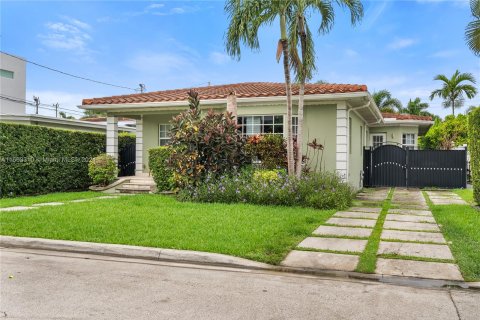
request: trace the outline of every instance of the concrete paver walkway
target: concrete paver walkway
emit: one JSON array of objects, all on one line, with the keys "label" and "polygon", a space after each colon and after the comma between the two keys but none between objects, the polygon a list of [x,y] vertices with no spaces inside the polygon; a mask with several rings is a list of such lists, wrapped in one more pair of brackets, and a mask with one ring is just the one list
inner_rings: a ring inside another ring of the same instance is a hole
[{"label": "concrete paver walkway", "polygon": [[72,200],[63,202],[47,202],[34,204],[27,206],[16,206],[10,207],[0,208],[0,212],[4,212],[21,211],[26,210],[37,209],[41,207],[54,206],[59,206],[64,205],[70,203],[77,203],[93,201],[107,199],[115,199],[120,197],[121,196],[129,196],[134,194],[118,194],[116,195],[111,195],[96,197],[81,199]]},{"label": "concrete paver walkway", "polygon": [[434,205],[445,205],[454,204],[467,205],[467,203],[458,195],[451,191],[445,190],[439,190],[437,191],[426,191],[426,193]]},{"label": "concrete paver walkway", "polygon": [[[336,212],[324,225],[320,226],[313,232],[312,236],[305,239],[298,245],[297,249],[289,253],[281,265],[295,267],[348,271],[355,271],[360,260],[360,256],[374,236],[378,244],[377,261],[375,272],[382,275],[397,276],[402,276],[459,281],[463,280],[458,267],[454,262],[454,257],[433,216],[421,191],[409,189],[395,189],[390,202],[390,209],[386,212],[380,207],[352,207],[345,211]],[[388,195],[388,189],[362,191],[359,197],[362,201],[383,201],[377,204],[381,205]],[[379,228],[377,222],[380,217],[384,218],[381,233],[373,234],[373,228]]]},{"label": "concrete paver walkway", "polygon": [[[415,210],[406,208],[425,208],[426,202],[420,190],[409,190],[395,189],[391,203],[396,205],[396,209],[389,209],[384,224],[378,251],[379,259],[377,260],[376,273],[386,275],[419,277],[432,279],[463,280],[457,265],[453,263],[454,258],[430,210]],[[420,259],[425,261],[416,261],[411,258]]]},{"label": "concrete paver walkway", "polygon": [[[345,211],[340,211],[334,214],[330,219],[326,221],[326,225],[319,226],[313,233],[313,236],[305,239],[298,245],[297,250],[291,251],[281,264],[285,266],[318,269],[322,269],[346,271],[354,271],[358,265],[359,259],[359,255],[364,251],[382,209],[379,207],[353,207]],[[376,202],[380,201],[379,205],[387,198],[389,189],[379,189],[361,193],[357,199],[370,202]],[[310,250],[325,251],[327,252],[301,251],[302,250]]]}]

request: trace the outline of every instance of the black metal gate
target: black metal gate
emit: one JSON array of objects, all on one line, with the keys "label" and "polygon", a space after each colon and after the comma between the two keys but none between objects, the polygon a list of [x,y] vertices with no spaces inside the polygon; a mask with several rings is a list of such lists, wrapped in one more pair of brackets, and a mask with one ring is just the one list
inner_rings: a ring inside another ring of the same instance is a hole
[{"label": "black metal gate", "polygon": [[383,145],[376,148],[364,149],[364,187],[383,187],[387,186],[404,187],[429,187],[452,188],[465,188],[467,183],[467,150],[410,150],[394,145]]},{"label": "black metal gate", "polygon": [[119,168],[119,176],[131,176],[135,175],[135,165],[136,149],[135,144],[130,144],[126,146],[119,152],[118,170]]}]

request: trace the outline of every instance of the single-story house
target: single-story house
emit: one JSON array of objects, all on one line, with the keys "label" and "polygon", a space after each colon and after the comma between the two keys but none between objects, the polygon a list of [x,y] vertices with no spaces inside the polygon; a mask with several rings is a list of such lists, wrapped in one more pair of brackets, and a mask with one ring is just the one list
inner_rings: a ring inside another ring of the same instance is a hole
[{"label": "single-story house", "polygon": [[[429,117],[389,114],[381,114],[365,85],[341,84],[307,84],[305,90],[304,125],[304,146],[315,138],[324,145],[324,169],[330,171],[335,171],[356,188],[362,187],[363,167],[363,149],[368,146],[376,146],[388,142],[395,142],[410,148],[416,148],[418,136],[424,133],[433,123]],[[168,144],[171,118],[188,108],[187,97],[188,88],[109,97],[84,99],[80,108],[107,112],[107,152],[117,158],[118,150],[118,117],[125,117],[136,120],[136,175],[143,175],[149,172],[148,163],[148,150],[156,146]],[[199,93],[202,109],[227,110],[227,103],[234,101],[237,105],[238,122],[244,135],[270,133],[286,135],[286,92],[284,83],[251,82],[191,88]],[[293,87],[293,130],[295,133],[297,124],[298,87]]]}]

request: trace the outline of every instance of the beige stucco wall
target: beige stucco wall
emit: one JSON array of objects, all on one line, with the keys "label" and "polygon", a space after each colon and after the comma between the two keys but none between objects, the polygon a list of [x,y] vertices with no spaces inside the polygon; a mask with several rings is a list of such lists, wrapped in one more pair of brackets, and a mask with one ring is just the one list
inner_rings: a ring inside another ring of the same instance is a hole
[{"label": "beige stucco wall", "polygon": [[411,133],[415,134],[415,147],[417,147],[418,141],[418,126],[404,126],[399,125],[395,126],[373,127],[372,126],[369,130],[368,146],[372,145],[371,135],[375,133],[386,133],[387,138],[387,142],[402,144],[402,137],[404,133]]},{"label": "beige stucco wall", "polygon": [[[325,146],[323,157],[323,167],[328,171],[335,171],[336,137],[336,124],[335,120],[336,114],[336,105],[306,105],[304,111],[305,122],[304,129],[304,146],[303,153],[307,153],[307,143],[316,137],[317,141]],[[148,150],[159,145],[159,124],[167,124],[176,113],[161,114],[144,114],[143,119],[144,141],[143,159],[146,172],[148,172]],[[284,131],[286,127],[286,107],[280,104],[278,105],[260,105],[238,106],[238,116],[247,115],[284,115]],[[297,109],[295,106],[292,113],[297,114]],[[312,154],[311,150],[308,151]]]},{"label": "beige stucco wall", "polygon": [[350,137],[349,142],[349,163],[348,180],[353,187],[357,189],[362,188],[362,180],[361,178],[363,170],[363,152],[365,144],[366,137],[365,132],[365,128],[366,124],[358,115],[353,112],[350,112],[351,126],[349,129],[349,133]]}]

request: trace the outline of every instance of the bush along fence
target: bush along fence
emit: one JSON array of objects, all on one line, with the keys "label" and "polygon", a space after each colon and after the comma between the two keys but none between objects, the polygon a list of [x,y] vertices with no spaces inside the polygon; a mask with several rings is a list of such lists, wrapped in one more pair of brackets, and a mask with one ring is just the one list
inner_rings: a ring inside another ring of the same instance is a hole
[{"label": "bush along fence", "polygon": [[[84,190],[92,183],[88,173],[88,164],[91,159],[105,152],[106,146],[105,134],[55,129],[36,126],[0,123],[0,197],[39,194],[63,191]],[[134,134],[120,134],[119,139],[119,149],[135,142]]]},{"label": "bush along fence", "polygon": [[474,191],[474,199],[480,206],[480,106],[469,113],[469,141],[468,148],[469,146],[471,161],[470,159],[471,171],[472,183]]}]

